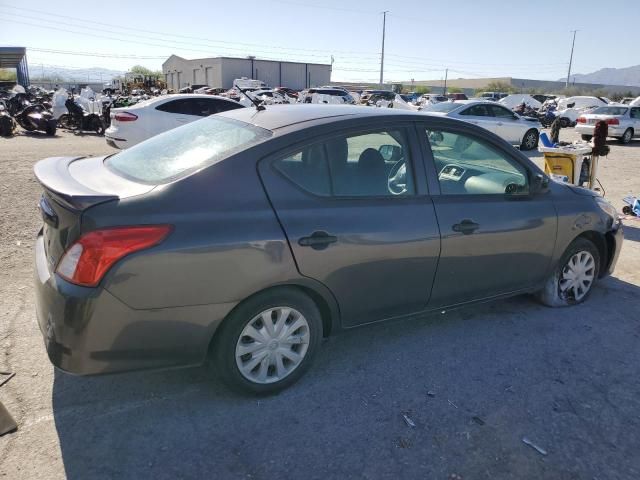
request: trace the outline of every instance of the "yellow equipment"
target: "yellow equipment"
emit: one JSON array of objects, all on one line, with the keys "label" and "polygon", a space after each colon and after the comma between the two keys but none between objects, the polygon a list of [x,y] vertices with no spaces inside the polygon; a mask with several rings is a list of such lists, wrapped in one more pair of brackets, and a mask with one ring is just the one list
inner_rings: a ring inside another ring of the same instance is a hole
[{"label": "yellow equipment", "polygon": [[[582,168],[583,156],[591,156],[592,150],[591,146],[571,146],[569,147],[539,147],[539,151],[543,153],[545,161],[545,173],[549,174],[552,178],[563,181],[575,185],[580,185],[580,176]],[[589,188],[592,188],[592,183],[595,179],[595,164],[590,169]]]}]

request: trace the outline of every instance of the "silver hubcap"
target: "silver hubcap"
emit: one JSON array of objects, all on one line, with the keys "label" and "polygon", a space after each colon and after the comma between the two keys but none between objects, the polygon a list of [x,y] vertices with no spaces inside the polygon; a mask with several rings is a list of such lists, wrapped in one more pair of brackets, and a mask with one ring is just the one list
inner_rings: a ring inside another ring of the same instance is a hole
[{"label": "silver hubcap", "polygon": [[532,132],[528,134],[525,140],[525,145],[529,148],[533,148],[533,147],[535,144],[536,139],[537,135],[534,133]]},{"label": "silver hubcap", "polygon": [[310,335],[310,331],[308,323],[304,316],[296,310],[288,307],[273,307],[262,312],[253,318],[243,330],[237,343],[235,353],[237,365],[242,375],[248,380],[255,383],[264,384],[272,383],[281,380],[290,374],[301,364],[308,350]]},{"label": "silver hubcap", "polygon": [[628,130],[624,133],[624,137],[623,138],[625,142],[627,142],[631,140],[631,132],[632,131]]},{"label": "silver hubcap", "polygon": [[592,255],[586,251],[581,251],[571,257],[562,272],[559,283],[559,288],[562,295],[573,299],[577,301],[581,300],[589,291],[593,283],[595,275],[595,261]]}]

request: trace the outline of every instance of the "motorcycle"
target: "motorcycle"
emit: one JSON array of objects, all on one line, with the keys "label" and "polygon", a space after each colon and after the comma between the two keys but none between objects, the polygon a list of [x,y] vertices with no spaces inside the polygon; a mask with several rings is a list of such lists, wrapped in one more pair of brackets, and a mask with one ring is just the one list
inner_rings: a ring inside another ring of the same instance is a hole
[{"label": "motorcycle", "polygon": [[45,132],[48,136],[54,136],[56,132],[56,121],[53,117],[52,113],[47,110],[42,104],[31,104],[27,101],[25,104],[24,108],[15,115],[15,119],[18,124],[27,131],[35,131],[37,130]]},{"label": "motorcycle", "polygon": [[61,115],[58,120],[58,125],[63,128],[84,131],[94,131],[100,135],[104,134],[105,128],[103,120],[96,113],[89,113],[71,97],[65,101],[65,106],[69,113]]},{"label": "motorcycle", "polygon": [[4,100],[0,100],[0,136],[9,137],[13,135],[16,125],[15,121],[8,111],[6,104]]}]

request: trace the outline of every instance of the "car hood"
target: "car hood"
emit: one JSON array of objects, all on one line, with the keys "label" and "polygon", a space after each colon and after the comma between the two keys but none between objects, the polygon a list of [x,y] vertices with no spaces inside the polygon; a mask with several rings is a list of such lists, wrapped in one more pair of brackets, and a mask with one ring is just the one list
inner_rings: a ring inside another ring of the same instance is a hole
[{"label": "car hood", "polygon": [[572,191],[577,194],[582,196],[586,196],[595,197],[600,195],[596,192],[592,190],[586,188],[573,185],[569,184],[562,184],[564,185]]}]

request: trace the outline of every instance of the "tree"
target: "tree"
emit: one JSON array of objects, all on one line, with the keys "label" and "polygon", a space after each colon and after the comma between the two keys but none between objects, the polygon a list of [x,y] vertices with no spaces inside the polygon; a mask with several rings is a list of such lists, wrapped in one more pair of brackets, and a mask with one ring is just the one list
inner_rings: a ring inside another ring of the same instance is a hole
[{"label": "tree", "polygon": [[447,89],[447,93],[464,93],[463,89],[459,87],[448,87]]},{"label": "tree", "polygon": [[141,65],[135,65],[129,70],[131,73],[143,75],[149,77],[162,77],[163,75],[162,71],[156,70],[152,70]]},{"label": "tree", "polygon": [[414,88],[414,92],[420,94],[426,94],[431,92],[430,88],[426,86],[419,85]]},{"label": "tree", "polygon": [[493,81],[488,83],[484,88],[476,89],[476,93],[489,92],[498,92],[511,93],[515,92],[515,88],[509,84],[505,82],[497,81]]}]

